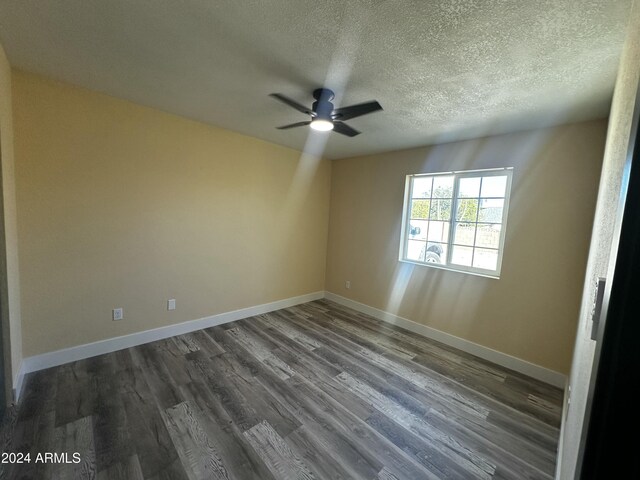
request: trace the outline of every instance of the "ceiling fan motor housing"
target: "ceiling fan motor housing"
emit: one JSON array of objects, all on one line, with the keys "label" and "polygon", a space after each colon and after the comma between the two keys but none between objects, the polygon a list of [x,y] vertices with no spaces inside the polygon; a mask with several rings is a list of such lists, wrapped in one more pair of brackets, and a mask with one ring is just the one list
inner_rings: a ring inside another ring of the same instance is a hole
[{"label": "ceiling fan motor housing", "polygon": [[334,109],[334,104],[330,101],[334,99],[334,92],[328,89],[320,88],[313,91],[313,97],[317,100],[312,104],[312,109],[316,114],[316,118],[321,119],[332,120],[332,113]]}]

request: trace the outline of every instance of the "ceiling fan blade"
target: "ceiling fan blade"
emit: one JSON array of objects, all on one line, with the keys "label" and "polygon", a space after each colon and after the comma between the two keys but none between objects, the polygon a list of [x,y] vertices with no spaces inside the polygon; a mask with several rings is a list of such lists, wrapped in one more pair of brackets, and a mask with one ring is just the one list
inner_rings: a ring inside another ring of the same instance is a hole
[{"label": "ceiling fan blade", "polygon": [[275,128],[279,129],[288,129],[303,126],[309,125],[312,122],[310,121],[305,121],[303,122],[299,122],[282,126],[278,127]]},{"label": "ceiling fan blade", "polygon": [[283,95],[278,93],[273,93],[268,95],[276,99],[297,110],[308,115],[313,115],[312,110]]},{"label": "ceiling fan blade", "polygon": [[361,132],[358,131],[344,123],[338,121],[334,121],[333,124],[334,126],[333,131],[345,135],[349,137],[353,137],[359,135]]},{"label": "ceiling fan blade", "polygon": [[376,101],[373,101],[364,103],[335,109],[333,113],[333,117],[337,120],[341,120],[341,121],[350,119],[381,110],[383,110],[380,104]]}]

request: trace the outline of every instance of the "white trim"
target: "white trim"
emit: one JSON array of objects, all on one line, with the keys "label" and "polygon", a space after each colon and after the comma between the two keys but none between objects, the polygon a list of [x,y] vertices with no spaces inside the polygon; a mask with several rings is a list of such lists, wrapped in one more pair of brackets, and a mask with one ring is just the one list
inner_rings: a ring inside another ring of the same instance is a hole
[{"label": "white trim", "polygon": [[566,381],[565,375],[458,337],[332,293],[321,291],[255,306],[218,314],[207,317],[82,345],[24,358],[20,366],[14,385],[14,395],[16,403],[21,396],[25,375],[32,372],[99,355],[108,353],[222,324],[324,298],[427,337],[552,385],[563,388]]},{"label": "white trim", "polygon": [[22,387],[22,379],[25,374],[79,360],[128,348],[162,339],[211,327],[289,307],[324,298],[324,292],[320,291],[308,294],[223,313],[185,322],[108,339],[24,358],[21,367],[16,384],[21,388],[16,388],[18,396]]},{"label": "white trim", "polygon": [[434,268],[448,271],[449,272],[458,273],[466,275],[472,275],[490,279],[498,280],[501,278],[498,276],[489,274],[479,273],[479,271],[471,271],[463,270],[456,268],[450,267],[446,265],[432,264],[428,264],[423,262],[411,260],[404,259],[400,259],[399,262],[415,265],[419,267],[423,267]]},{"label": "white trim", "polygon": [[14,378],[13,399],[14,403],[18,402],[22,393],[23,383],[24,385],[24,379],[27,372],[25,370],[25,363],[23,360],[20,364],[15,380]]},{"label": "white trim", "polygon": [[341,296],[330,292],[325,292],[325,298],[332,301],[391,324],[397,325],[410,331],[427,337],[502,366],[513,370],[559,388],[565,388],[566,376],[560,373],[515,357],[492,349],[419,323]]}]

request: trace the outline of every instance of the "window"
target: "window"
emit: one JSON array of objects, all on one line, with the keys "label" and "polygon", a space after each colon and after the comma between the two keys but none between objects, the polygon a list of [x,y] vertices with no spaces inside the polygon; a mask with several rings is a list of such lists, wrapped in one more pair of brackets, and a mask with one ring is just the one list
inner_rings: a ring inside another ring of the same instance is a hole
[{"label": "window", "polygon": [[453,270],[497,277],[500,273],[512,172],[510,167],[490,170],[411,175],[407,176],[400,260]]}]

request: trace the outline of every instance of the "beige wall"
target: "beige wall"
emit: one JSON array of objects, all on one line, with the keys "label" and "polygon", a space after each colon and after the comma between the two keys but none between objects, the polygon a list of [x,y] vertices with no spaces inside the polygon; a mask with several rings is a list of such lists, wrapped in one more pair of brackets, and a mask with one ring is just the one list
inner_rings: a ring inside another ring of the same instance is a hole
[{"label": "beige wall", "polygon": [[636,0],[631,10],[627,30],[627,36],[623,50],[614,93],[599,190],[583,297],[577,332],[573,361],[569,383],[571,387],[571,406],[564,410],[557,478],[564,480],[574,478],[578,459],[578,451],[583,429],[583,425],[596,343],[590,339],[592,302],[595,294],[595,282],[598,277],[607,277],[613,237],[617,220],[621,217],[622,213],[619,202],[634,110],[640,79],[640,3]]},{"label": "beige wall", "polygon": [[[569,370],[605,137],[606,124],[604,120],[423,148],[336,161],[333,167],[326,287],[329,291],[550,369],[564,373]],[[398,256],[405,178],[406,174],[500,167],[514,166],[512,193],[501,276],[498,280],[398,262]],[[351,290],[345,288],[345,280],[351,280]]]},{"label": "beige wall", "polygon": [[7,356],[10,361],[5,363],[5,377],[13,388],[16,382],[22,359],[21,313],[20,304],[20,283],[18,259],[18,244],[16,214],[16,203],[14,157],[14,136],[12,108],[12,88],[11,69],[4,51],[0,45],[0,130],[2,195],[0,199],[2,215],[0,219],[0,316],[2,320],[4,349],[11,354]]},{"label": "beige wall", "polygon": [[[17,199],[20,246],[24,356],[32,355],[322,290],[324,285],[331,163],[302,157],[296,151],[26,73],[13,72]],[[111,308],[124,307],[124,321],[112,322]],[[177,311],[166,312],[166,299],[177,299]]]},{"label": "beige wall", "polygon": [[[559,372],[568,373],[607,122],[598,121],[411,150],[329,162],[300,157],[299,152],[22,72],[13,74],[18,221],[20,246],[24,355],[28,356],[316,291],[325,289]],[[515,166],[502,278],[497,280],[397,262],[405,174],[484,168]],[[109,318],[113,307],[125,308],[125,321],[115,323]],[[177,298],[178,310],[166,312],[166,298]],[[344,288],[345,279],[353,282],[350,291]]]}]

